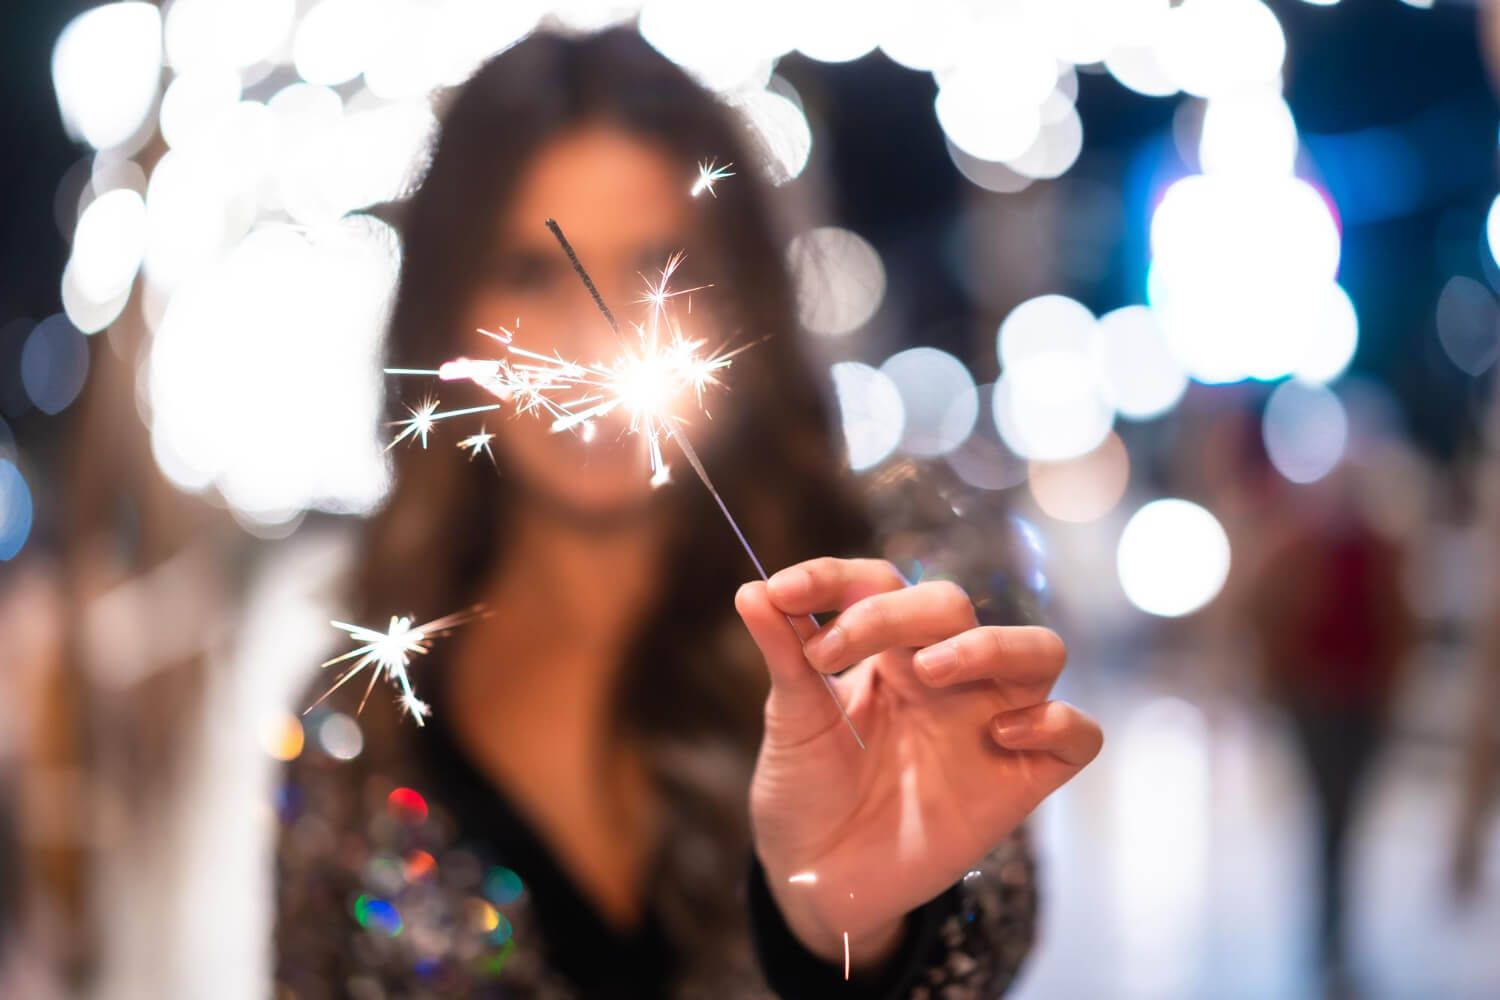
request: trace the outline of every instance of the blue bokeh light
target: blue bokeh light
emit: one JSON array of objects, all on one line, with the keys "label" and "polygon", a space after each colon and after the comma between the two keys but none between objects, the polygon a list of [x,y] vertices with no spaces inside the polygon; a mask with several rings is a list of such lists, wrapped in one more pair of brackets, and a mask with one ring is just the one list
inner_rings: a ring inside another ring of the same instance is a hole
[{"label": "blue bokeh light", "polygon": [[7,561],[15,557],[24,546],[30,534],[33,518],[33,507],[31,493],[25,479],[15,464],[7,459],[0,459],[0,561]]}]

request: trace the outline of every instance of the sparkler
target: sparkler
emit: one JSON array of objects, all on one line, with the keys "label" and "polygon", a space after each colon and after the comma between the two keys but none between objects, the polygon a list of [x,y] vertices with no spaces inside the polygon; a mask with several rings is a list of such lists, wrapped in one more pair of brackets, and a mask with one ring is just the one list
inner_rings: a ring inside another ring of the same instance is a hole
[{"label": "sparkler", "polygon": [[[514,405],[516,413],[544,412],[553,416],[552,431],[579,430],[589,438],[597,420],[622,410],[629,418],[628,430],[646,440],[653,486],[666,482],[671,472],[662,453],[662,440],[674,440],[721,513],[762,580],[770,576],[717,489],[671,407],[690,389],[701,409],[704,389],[719,384],[719,376],[739,351],[706,351],[704,342],[687,336],[666,310],[670,299],[699,289],[672,290],[669,282],[684,258],[680,253],[670,257],[655,283],[648,279],[646,292],[640,302],[649,306],[647,322],[630,324],[636,336],[632,344],[555,219],[545,222],[599,311],[621,342],[622,353],[614,362],[586,364],[519,348],[510,330],[481,331],[507,348],[507,358],[484,360],[457,358],[435,370],[387,369],[388,374],[435,376],[445,380],[467,379]],[[499,409],[499,403],[440,413],[436,399],[429,398],[411,412],[391,446],[408,437],[425,445],[436,420]],[[402,658],[399,670],[385,669],[403,688],[403,705],[419,719],[426,709],[411,693]],[[819,675],[860,750],[866,748],[829,675]],[[732,174],[710,161],[700,165],[700,176],[692,194],[713,190],[713,182]],[[408,620],[394,620],[388,636],[364,629],[359,637],[394,642],[393,636],[410,629]],[[491,435],[482,431],[460,442],[460,447],[472,449],[471,460],[481,447],[488,451]],[[370,646],[355,667],[363,666],[382,647]],[[808,617],[814,631],[819,627],[815,618]],[[800,636],[805,631],[789,618]]]},{"label": "sparkler", "polygon": [[[728,365],[731,355],[699,357],[695,352],[701,342],[685,340],[674,324],[674,342],[667,350],[653,350],[655,337],[647,337],[645,329],[639,326],[645,351],[633,358],[627,347],[626,361],[607,370],[627,373],[625,379],[601,386],[605,391],[596,409],[603,413],[625,404],[632,415],[631,430],[648,436],[654,482],[658,482],[664,468],[660,452],[660,436],[666,436],[675,441],[728,524],[762,580],[770,580],[766,570],[723,499],[675,417],[667,411],[678,387],[660,376],[665,372],[685,375],[700,397],[705,384],[715,383],[714,372]],[[546,224],[560,244],[602,315],[624,342],[618,323],[556,221],[548,219]],[[647,292],[646,301],[657,304],[651,313],[650,330],[654,332],[668,295],[666,284],[681,258],[675,256],[663,269],[660,287]],[[829,695],[861,750],[866,747],[828,674],[819,674]],[[590,420],[587,415],[576,414],[574,419]],[[819,626],[815,619],[811,619],[814,630]]]},{"label": "sparkler", "polygon": [[479,614],[479,609],[475,607],[414,626],[410,617],[392,617],[385,633],[368,627],[332,621],[333,626],[346,632],[361,645],[322,664],[323,668],[354,660],[329,689],[303,712],[308,713],[363,670],[370,667],[370,679],[356,713],[361,712],[377,681],[383,676],[393,683],[399,690],[398,704],[421,725],[432,709],[418,698],[410,680],[408,668],[412,656],[428,653],[431,641]]}]

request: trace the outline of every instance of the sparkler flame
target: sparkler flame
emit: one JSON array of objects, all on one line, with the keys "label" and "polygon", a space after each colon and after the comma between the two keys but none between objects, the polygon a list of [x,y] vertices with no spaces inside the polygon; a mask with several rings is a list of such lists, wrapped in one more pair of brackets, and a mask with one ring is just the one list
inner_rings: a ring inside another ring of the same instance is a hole
[{"label": "sparkler flame", "polygon": [[710,351],[704,341],[685,336],[674,320],[665,343],[661,343],[654,323],[635,326],[637,341],[612,362],[589,365],[561,362],[512,346],[511,354],[531,361],[511,368],[525,372],[536,366],[549,382],[544,398],[559,411],[550,426],[554,432],[590,427],[597,421],[618,413],[628,418],[628,431],[646,439],[653,485],[666,481],[670,473],[662,453],[662,442],[673,433],[674,426],[686,422],[680,411],[684,397],[690,396],[701,410],[705,390],[722,384],[719,375],[742,349]]}]

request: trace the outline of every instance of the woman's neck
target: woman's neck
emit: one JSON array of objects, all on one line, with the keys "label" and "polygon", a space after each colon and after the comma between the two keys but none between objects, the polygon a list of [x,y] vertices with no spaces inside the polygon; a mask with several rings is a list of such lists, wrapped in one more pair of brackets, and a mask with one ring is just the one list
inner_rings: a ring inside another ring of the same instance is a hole
[{"label": "woman's neck", "polygon": [[[613,701],[630,644],[658,589],[662,526],[656,518],[593,533],[533,508],[511,525],[513,540],[483,599],[489,614],[468,628],[452,662],[443,707],[462,746],[534,823],[578,882],[613,920],[628,922],[636,916],[640,878],[655,840],[649,788],[640,751],[626,741],[615,717]],[[608,846],[611,826],[617,841]]]}]

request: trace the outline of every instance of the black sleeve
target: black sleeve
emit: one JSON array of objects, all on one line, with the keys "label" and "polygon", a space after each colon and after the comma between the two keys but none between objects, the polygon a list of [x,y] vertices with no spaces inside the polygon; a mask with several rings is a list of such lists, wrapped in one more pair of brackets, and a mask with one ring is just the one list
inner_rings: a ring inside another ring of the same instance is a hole
[{"label": "black sleeve", "polygon": [[836,996],[850,1000],[890,1000],[906,996],[943,947],[939,932],[945,920],[959,912],[960,899],[957,885],[908,915],[904,931],[893,955],[880,970],[856,975],[845,983],[842,963],[828,963],[805,949],[790,931],[767,885],[765,873],[758,860],[752,857],[747,888],[747,898],[753,947],[767,985],[784,1000]]}]

